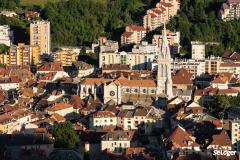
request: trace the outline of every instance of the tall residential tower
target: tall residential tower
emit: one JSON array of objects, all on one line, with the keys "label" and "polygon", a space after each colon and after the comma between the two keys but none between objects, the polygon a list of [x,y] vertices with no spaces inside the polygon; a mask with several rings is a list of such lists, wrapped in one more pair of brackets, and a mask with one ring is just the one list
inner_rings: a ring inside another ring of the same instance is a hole
[{"label": "tall residential tower", "polygon": [[40,54],[46,53],[49,54],[50,52],[50,22],[48,21],[33,21],[30,25],[30,45],[33,46],[39,46],[40,48]]}]

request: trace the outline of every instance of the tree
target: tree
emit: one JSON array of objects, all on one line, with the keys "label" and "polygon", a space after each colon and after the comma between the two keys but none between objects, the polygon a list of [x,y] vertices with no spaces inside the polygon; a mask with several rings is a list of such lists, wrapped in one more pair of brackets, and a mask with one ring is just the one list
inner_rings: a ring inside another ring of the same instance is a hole
[{"label": "tree", "polygon": [[75,148],[77,145],[79,141],[79,137],[78,136],[74,130],[72,125],[71,122],[67,121],[68,122],[62,122],[58,124],[54,125],[53,130],[53,135],[55,139],[55,147],[60,148]]},{"label": "tree", "polygon": [[[178,15],[171,19],[169,26],[171,30],[180,31],[181,35],[181,45],[185,48],[190,48],[190,41],[196,40],[206,42],[219,42],[218,48],[215,46],[211,48],[206,50],[207,55],[212,55],[212,54],[216,55],[221,56],[224,50],[240,51],[240,27],[239,29],[240,21],[236,20],[225,22],[218,18],[218,13],[224,0],[219,0],[215,1],[209,0],[182,0],[180,9]],[[190,54],[190,50],[188,50],[188,55]]]},{"label": "tree", "polygon": [[9,51],[9,47],[4,44],[0,44],[0,53],[4,53]]}]

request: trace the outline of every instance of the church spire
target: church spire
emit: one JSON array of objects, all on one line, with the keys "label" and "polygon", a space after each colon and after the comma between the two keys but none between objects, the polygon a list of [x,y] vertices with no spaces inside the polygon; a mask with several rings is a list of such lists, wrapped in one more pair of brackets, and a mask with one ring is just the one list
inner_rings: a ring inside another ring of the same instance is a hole
[{"label": "church spire", "polygon": [[172,97],[172,88],[171,69],[171,59],[169,46],[166,31],[166,27],[164,22],[164,26],[162,34],[162,41],[160,45],[160,51],[158,55],[158,63],[157,82],[157,95],[164,95],[168,97]]}]

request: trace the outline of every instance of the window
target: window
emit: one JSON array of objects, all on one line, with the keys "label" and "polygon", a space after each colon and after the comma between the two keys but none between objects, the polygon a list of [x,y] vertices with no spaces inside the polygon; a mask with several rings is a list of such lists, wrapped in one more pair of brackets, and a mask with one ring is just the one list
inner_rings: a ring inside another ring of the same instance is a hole
[{"label": "window", "polygon": [[151,93],[155,93],[155,91],[153,90],[151,90]]},{"label": "window", "polygon": [[126,92],[129,92],[129,89],[127,87]]},{"label": "window", "polygon": [[138,91],[138,89],[136,89],[133,91],[137,93]]},{"label": "window", "polygon": [[110,122],[113,122],[112,118],[111,120],[110,118]]},{"label": "window", "polygon": [[121,55],[121,64],[126,64],[126,55]]},{"label": "window", "polygon": [[146,89],[143,89],[143,93],[146,93]]}]

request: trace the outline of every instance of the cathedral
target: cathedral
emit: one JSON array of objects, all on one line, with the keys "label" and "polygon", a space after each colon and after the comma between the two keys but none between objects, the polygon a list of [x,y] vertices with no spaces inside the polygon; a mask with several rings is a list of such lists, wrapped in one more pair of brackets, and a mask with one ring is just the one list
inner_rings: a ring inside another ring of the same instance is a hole
[{"label": "cathedral", "polygon": [[170,51],[166,34],[166,29],[164,24],[164,26],[162,42],[159,48],[160,50],[157,61],[158,61],[158,69],[156,78],[137,78],[135,79],[130,77],[126,77],[122,75],[116,78],[87,78],[83,79],[80,83],[79,92],[81,98],[86,98],[90,95],[94,96],[94,98],[99,98],[105,103],[109,103],[111,102],[117,104],[126,103],[131,102],[135,104],[147,105],[151,105],[155,101],[157,97],[165,97],[169,99],[173,97],[172,87],[171,68],[171,60]]}]

